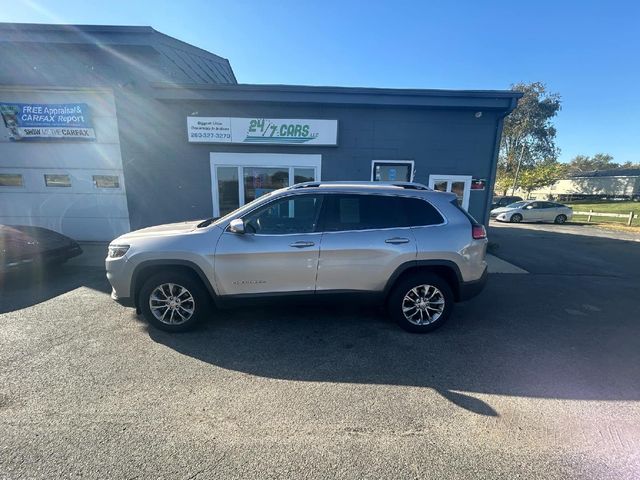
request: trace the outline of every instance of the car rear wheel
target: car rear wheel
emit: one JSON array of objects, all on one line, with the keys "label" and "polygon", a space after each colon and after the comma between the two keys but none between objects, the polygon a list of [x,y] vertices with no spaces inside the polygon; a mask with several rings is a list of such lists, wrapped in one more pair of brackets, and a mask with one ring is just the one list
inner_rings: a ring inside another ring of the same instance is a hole
[{"label": "car rear wheel", "polygon": [[408,331],[416,333],[425,333],[440,327],[450,316],[454,302],[452,290],[448,283],[438,275],[425,273],[413,275],[402,280],[395,286],[390,295],[388,301],[389,313],[399,326]]},{"label": "car rear wheel", "polygon": [[561,214],[557,216],[556,217],[554,221],[557,224],[561,224],[565,223],[567,219],[566,215],[562,214]]},{"label": "car rear wheel", "polygon": [[521,222],[523,218],[521,214],[516,213],[511,216],[510,221],[512,223],[519,223]]},{"label": "car rear wheel", "polygon": [[140,291],[139,300],[139,307],[144,317],[150,324],[159,329],[172,332],[185,331],[192,328],[205,317],[210,305],[209,296],[198,279],[182,272],[168,272],[155,274],[145,282]]}]

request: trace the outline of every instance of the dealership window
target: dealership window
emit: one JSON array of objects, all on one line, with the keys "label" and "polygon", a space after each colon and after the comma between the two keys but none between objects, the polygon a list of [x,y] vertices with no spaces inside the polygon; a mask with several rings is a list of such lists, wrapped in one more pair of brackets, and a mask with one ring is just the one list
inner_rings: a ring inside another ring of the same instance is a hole
[{"label": "dealership window", "polygon": [[238,168],[234,166],[219,166],[217,169],[217,183],[219,195],[219,200],[220,214],[225,215],[240,207],[239,198],[239,191]]},{"label": "dealership window", "polygon": [[373,160],[372,163],[372,172],[371,177],[372,181],[399,182],[408,182],[413,181],[414,165],[413,161],[378,160],[377,160]]},{"label": "dealership window", "polygon": [[223,216],[263,195],[267,194],[277,189],[288,187],[296,183],[300,183],[320,180],[321,156],[316,154],[231,153],[211,152],[211,170],[213,213],[214,218]]},{"label": "dealership window", "polygon": [[23,176],[20,174],[0,174],[0,187],[20,187],[24,186],[23,180]]},{"label": "dealership window", "polygon": [[243,205],[267,193],[298,183],[313,181],[317,179],[316,168],[295,167],[229,166],[217,166],[215,169],[219,211],[219,215],[223,216]]},{"label": "dealership window", "polygon": [[294,168],[294,184],[315,181],[315,168]]},{"label": "dealership window", "polygon": [[93,175],[93,181],[96,188],[119,188],[119,177],[116,175]]},{"label": "dealership window", "polygon": [[289,169],[277,167],[273,168],[265,167],[243,167],[244,191],[244,201],[247,203],[265,194],[275,190],[289,186]]},{"label": "dealership window", "polygon": [[460,175],[444,175],[434,174],[429,176],[429,187],[437,191],[449,192],[455,194],[459,205],[467,211],[469,207],[470,194],[472,181],[472,176]]},{"label": "dealership window", "polygon": [[45,174],[44,177],[45,185],[48,187],[71,187],[71,179],[69,175],[65,174]]}]

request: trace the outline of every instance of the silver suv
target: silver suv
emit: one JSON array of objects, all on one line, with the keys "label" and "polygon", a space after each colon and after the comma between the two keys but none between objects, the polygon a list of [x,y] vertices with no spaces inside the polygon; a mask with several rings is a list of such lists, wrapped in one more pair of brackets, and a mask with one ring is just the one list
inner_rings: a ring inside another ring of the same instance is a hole
[{"label": "silver suv", "polygon": [[124,305],[134,307],[154,326],[169,331],[181,331],[192,327],[208,315],[211,307],[222,307],[251,298],[300,295],[316,298],[331,294],[360,296],[385,302],[390,314],[402,328],[414,332],[425,332],[438,327],[450,316],[454,302],[469,299],[481,291],[486,281],[485,255],[487,242],[485,228],[459,207],[455,195],[431,190],[417,183],[342,182],[308,182],[269,193],[221,218],[156,226],[125,234],[111,242],[106,263],[107,277],[113,288],[112,298]]}]

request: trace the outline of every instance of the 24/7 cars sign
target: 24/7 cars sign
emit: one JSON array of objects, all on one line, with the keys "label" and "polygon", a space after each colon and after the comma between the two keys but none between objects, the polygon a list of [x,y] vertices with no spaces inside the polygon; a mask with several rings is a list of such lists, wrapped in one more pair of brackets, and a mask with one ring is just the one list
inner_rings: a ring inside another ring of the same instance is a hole
[{"label": "24/7 cars sign", "polygon": [[218,117],[187,117],[188,142],[205,143],[284,144],[309,145],[337,145],[337,120],[301,119],[285,119]]},{"label": "24/7 cars sign", "polygon": [[88,105],[83,103],[63,104],[34,104],[0,103],[0,112],[10,140],[19,141],[33,139],[46,139],[95,140],[95,132],[92,126]]}]

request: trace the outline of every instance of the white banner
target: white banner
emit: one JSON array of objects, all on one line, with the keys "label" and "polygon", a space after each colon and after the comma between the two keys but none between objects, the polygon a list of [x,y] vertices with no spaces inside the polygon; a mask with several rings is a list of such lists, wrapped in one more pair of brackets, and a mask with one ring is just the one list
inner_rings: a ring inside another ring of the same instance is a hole
[{"label": "white banner", "polygon": [[75,127],[27,127],[19,127],[14,129],[15,139],[46,138],[61,138],[78,139],[95,140],[95,133],[93,128]]},{"label": "white banner", "polygon": [[235,117],[187,117],[188,142],[200,143],[288,144],[303,145],[337,145],[337,120],[300,119],[239,118]]}]

